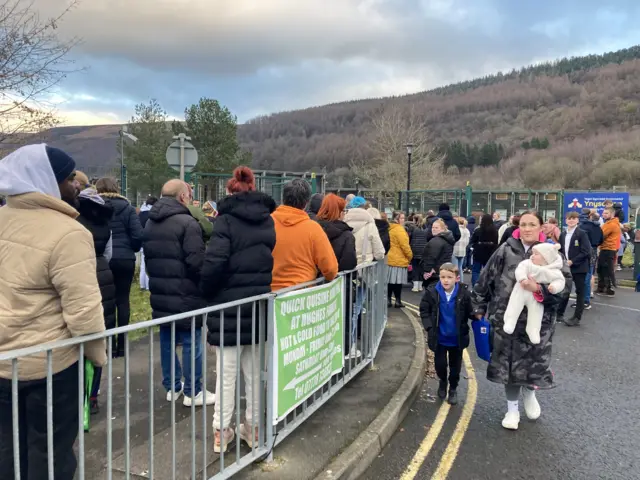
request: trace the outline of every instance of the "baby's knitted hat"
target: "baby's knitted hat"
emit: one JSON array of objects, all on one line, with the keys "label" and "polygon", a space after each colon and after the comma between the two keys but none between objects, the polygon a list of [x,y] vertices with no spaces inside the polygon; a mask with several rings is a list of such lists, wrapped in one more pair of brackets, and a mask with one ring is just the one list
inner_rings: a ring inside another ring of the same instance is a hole
[{"label": "baby's knitted hat", "polygon": [[541,255],[545,260],[547,265],[554,263],[557,259],[559,255],[560,245],[558,244],[545,243],[541,243],[532,247],[535,251]]}]

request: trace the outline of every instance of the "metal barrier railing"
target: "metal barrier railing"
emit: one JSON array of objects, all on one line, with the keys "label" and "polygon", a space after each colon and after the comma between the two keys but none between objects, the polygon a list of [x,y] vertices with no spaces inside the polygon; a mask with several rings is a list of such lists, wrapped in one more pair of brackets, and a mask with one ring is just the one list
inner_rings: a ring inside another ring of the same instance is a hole
[{"label": "metal barrier railing", "polygon": [[[225,479],[252,463],[271,456],[274,448],[374,359],[386,324],[385,264],[369,263],[328,283],[321,279],[277,292],[113,329],[106,332],[0,353],[0,368],[11,373],[11,379],[0,379],[0,401],[7,410],[0,426],[0,466],[3,478],[37,478],[60,479],[111,478],[115,475],[176,479],[188,471],[190,478]],[[87,403],[91,366],[84,367],[86,344],[102,340],[109,359],[100,385],[106,392],[106,416],[89,417],[97,422],[87,432]],[[180,392],[190,395],[188,416],[176,409],[179,394],[166,394],[170,409],[167,415],[154,373],[161,363],[163,386],[171,392],[180,385]],[[21,362],[32,356],[43,362],[46,373],[41,380],[21,380]],[[208,366],[207,319],[219,327],[215,369]],[[215,430],[230,428],[235,416],[235,434],[243,434],[214,455]],[[78,361],[68,368],[60,368],[58,352],[75,350]],[[124,361],[112,360],[117,335],[124,335]],[[216,398],[215,407],[207,406],[207,386],[212,384],[211,372],[215,371]],[[43,398],[45,414],[34,414],[33,398]],[[170,455],[170,471],[158,471],[158,464],[166,465]],[[203,392],[203,405],[196,407],[197,391]],[[177,347],[182,346],[182,365],[177,360]],[[143,332],[147,338],[129,339]],[[138,379],[132,389],[131,375]],[[211,409],[214,419],[209,429]],[[251,331],[247,341],[248,324]]]}]

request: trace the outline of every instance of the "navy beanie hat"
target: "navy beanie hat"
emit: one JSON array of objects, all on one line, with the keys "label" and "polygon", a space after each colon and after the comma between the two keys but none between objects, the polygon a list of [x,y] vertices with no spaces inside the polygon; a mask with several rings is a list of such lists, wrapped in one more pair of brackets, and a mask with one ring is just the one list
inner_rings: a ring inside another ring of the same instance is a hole
[{"label": "navy beanie hat", "polygon": [[46,146],[46,152],[58,185],[66,179],[76,170],[76,162],[66,153],[58,148]]},{"label": "navy beanie hat", "polygon": [[447,203],[443,203],[439,205],[439,211],[449,211],[450,209],[449,205]]}]

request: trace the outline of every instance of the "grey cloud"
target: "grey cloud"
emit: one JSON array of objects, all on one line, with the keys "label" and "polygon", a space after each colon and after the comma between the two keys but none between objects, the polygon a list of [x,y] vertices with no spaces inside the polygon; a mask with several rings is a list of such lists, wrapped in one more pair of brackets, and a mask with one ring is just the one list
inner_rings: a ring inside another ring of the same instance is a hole
[{"label": "grey cloud", "polygon": [[[352,98],[352,85],[385,83],[378,91],[388,94],[407,93],[386,85],[405,79],[417,79],[420,88],[424,89],[486,73],[579,52],[587,48],[604,48],[613,41],[640,41],[634,22],[640,9],[633,0],[612,0],[605,5],[594,0],[541,0],[537,2],[518,2],[510,0],[313,0],[271,0],[258,16],[242,9],[247,0],[224,1],[192,0],[190,10],[159,10],[157,0],[138,0],[126,8],[108,7],[110,0],[85,0],[61,26],[64,35],[79,35],[84,41],[77,53],[79,62],[89,67],[88,74],[71,76],[63,88],[115,99],[114,109],[127,108],[137,102],[156,97],[171,114],[180,116],[184,107],[204,95],[218,98],[243,119],[255,112],[281,110]],[[59,9],[64,0],[35,0],[47,13]],[[568,30],[567,35],[553,35],[552,22]],[[78,99],[70,104],[89,108],[96,103]]]}]

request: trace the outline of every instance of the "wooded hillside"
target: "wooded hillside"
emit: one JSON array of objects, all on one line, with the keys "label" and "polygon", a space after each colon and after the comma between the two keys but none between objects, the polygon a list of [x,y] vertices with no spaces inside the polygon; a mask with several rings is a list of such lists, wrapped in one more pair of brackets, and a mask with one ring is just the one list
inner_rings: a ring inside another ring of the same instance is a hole
[{"label": "wooded hillside", "polygon": [[[450,186],[461,185],[468,179],[483,186],[524,186],[534,188],[567,187],[609,187],[615,185],[640,186],[640,132],[635,129],[640,122],[640,46],[612,53],[567,59],[482,78],[408,96],[348,102],[259,117],[240,127],[238,133],[241,146],[252,153],[254,168],[289,170],[325,169],[329,172],[338,170],[337,179],[346,186],[353,181],[353,166],[375,162],[376,119],[392,111],[395,117],[411,117],[411,124],[421,123],[419,131],[438,150],[429,159],[441,161],[446,175],[438,180]],[[402,138],[402,127],[395,131],[399,165],[405,155],[402,144],[419,140],[414,138]],[[366,184],[367,178],[358,178]]]}]

